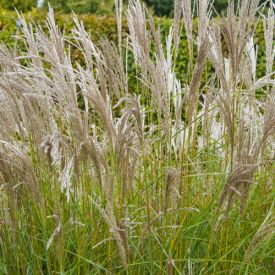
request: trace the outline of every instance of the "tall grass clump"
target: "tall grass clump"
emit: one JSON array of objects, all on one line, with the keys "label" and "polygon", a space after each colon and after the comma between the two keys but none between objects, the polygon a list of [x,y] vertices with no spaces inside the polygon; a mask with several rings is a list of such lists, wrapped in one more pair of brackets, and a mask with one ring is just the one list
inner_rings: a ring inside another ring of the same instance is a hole
[{"label": "tall grass clump", "polygon": [[[128,33],[121,32],[124,18],[122,1],[116,1],[115,7],[118,31],[118,44],[103,38],[96,44],[92,41],[82,22],[75,18],[72,33],[65,33],[56,25],[53,10],[49,9],[46,30],[33,22],[28,23],[19,15],[22,25],[15,38],[14,48],[1,44],[0,51],[0,274],[87,274],[108,273],[151,274],[271,274],[274,269],[274,159],[275,139],[274,20],[274,4],[269,1],[269,8],[259,5],[259,0],[242,0],[236,7],[230,0],[226,13],[217,19],[210,0],[175,1],[174,20],[164,44],[162,34],[154,19],[139,0],[131,0],[125,15],[128,26]],[[257,79],[257,47],[253,35],[258,24],[263,24],[266,56],[266,76]],[[177,63],[183,39],[188,41],[189,63],[184,70],[178,70]],[[78,49],[85,63],[81,65],[71,57],[71,49]]]}]

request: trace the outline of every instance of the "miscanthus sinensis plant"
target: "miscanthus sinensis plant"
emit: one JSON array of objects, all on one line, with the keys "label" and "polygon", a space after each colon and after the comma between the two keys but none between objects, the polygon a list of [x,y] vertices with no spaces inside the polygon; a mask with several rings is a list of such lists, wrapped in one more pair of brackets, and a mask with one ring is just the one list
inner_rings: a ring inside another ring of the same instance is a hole
[{"label": "miscanthus sinensis plant", "polygon": [[[75,28],[67,35],[55,23],[53,10],[49,9],[45,30],[34,23],[28,24],[20,14],[21,28],[15,39],[15,47],[0,46],[0,269],[2,274],[86,274],[109,273],[152,274],[166,273],[171,274],[271,274],[274,269],[274,186],[275,84],[273,67],[274,53],[274,5],[270,0],[269,9],[259,6],[259,0],[242,0],[235,8],[230,0],[226,14],[217,19],[210,0],[198,0],[193,7],[191,0],[175,0],[174,21],[165,40],[153,18],[139,0],[131,0],[125,14],[122,9],[123,1],[116,1],[115,9],[118,31],[118,44],[102,38],[97,44],[91,40],[82,23],[75,17]],[[264,27],[266,62],[266,76],[257,79],[257,46],[254,42],[254,30],[261,22]],[[182,71],[176,71],[181,39],[188,39],[189,65]],[[71,48],[78,48],[85,62],[81,65],[71,58]],[[128,32],[122,33],[122,21],[127,20]],[[212,72],[206,71],[207,64],[211,64]],[[131,64],[135,75],[129,74]]]}]

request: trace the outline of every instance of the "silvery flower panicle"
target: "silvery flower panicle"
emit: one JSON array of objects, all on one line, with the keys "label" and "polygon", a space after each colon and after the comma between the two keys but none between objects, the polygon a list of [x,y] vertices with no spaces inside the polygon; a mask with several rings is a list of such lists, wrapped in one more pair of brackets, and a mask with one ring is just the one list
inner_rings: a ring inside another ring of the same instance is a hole
[{"label": "silvery flower panicle", "polygon": [[47,243],[47,249],[48,251],[55,237],[59,235],[61,230],[61,226],[60,219],[57,215],[53,215],[51,216],[46,217],[49,218],[54,218],[56,220],[57,224],[57,226],[53,232]]},{"label": "silvery flower panicle", "polygon": [[268,12],[268,17],[263,19],[264,27],[264,34],[266,50],[265,49],[266,57],[266,73],[269,74],[272,72],[272,69],[275,56],[275,50],[273,34],[275,18],[274,15],[275,4],[274,6],[274,3],[272,8],[271,6]]},{"label": "silvery flower panicle", "polygon": [[[177,124],[178,125],[174,124],[172,127],[172,141],[171,139],[172,146],[174,150],[175,156],[178,157],[178,153],[176,152],[182,152],[185,143],[187,139],[188,133],[188,127],[184,132],[185,126],[185,125],[183,121],[182,121]],[[185,133],[186,130],[186,135]]]},{"label": "silvery flower panicle", "polygon": [[40,146],[44,150],[45,154],[49,155],[51,160],[51,164],[53,164],[60,165],[61,161],[60,146],[60,135],[58,131],[57,130],[53,130],[55,131],[50,135],[44,137]]},{"label": "silvery flower panicle", "polygon": [[220,140],[223,136],[223,131],[224,131],[222,123],[221,123],[217,121],[213,120],[211,126],[211,138],[216,141]]},{"label": "silvery flower panicle", "polygon": [[2,92],[0,88],[0,103],[5,103],[5,102],[7,99],[3,91]]},{"label": "silvery flower panicle", "polygon": [[172,90],[173,92],[173,100],[175,111],[176,119],[176,123],[178,123],[181,119],[182,112],[184,100],[185,99],[183,95],[182,97],[182,90],[180,81],[175,77],[173,80],[173,85],[174,85]]},{"label": "silvery flower panicle", "polygon": [[74,156],[72,156],[68,162],[66,164],[60,176],[59,180],[61,183],[61,190],[63,193],[66,189],[66,194],[67,202],[69,202],[71,187],[71,173],[74,161]]},{"label": "silvery flower panicle", "polygon": [[256,47],[254,46],[253,37],[251,36],[248,40],[246,46],[246,50],[248,55],[251,68],[251,72],[254,82],[256,81],[256,73],[257,55],[257,44]]},{"label": "silvery flower panicle", "polygon": [[264,118],[261,114],[259,108],[259,106],[257,106],[257,102],[256,101],[254,105],[248,103],[244,101],[242,104],[243,106],[242,115],[243,119],[245,122],[246,126],[250,131],[253,138],[254,143],[256,144],[259,140],[261,135],[262,135],[262,131],[264,124]]},{"label": "silvery flower panicle", "polygon": [[228,58],[224,58],[224,69],[226,81],[229,82],[230,78],[230,72],[231,74],[230,69],[230,62]]},{"label": "silvery flower panicle", "polygon": [[202,136],[198,136],[197,139],[197,145],[199,150],[203,150],[204,146],[204,140]]},{"label": "silvery flower panicle", "polygon": [[22,28],[23,27],[23,23],[21,19],[19,17],[16,21],[16,29],[18,30]]},{"label": "silvery flower panicle", "polygon": [[211,46],[210,49],[209,54],[211,54],[212,59],[216,61],[218,60],[218,50],[215,43],[214,44],[213,34],[209,31],[207,32],[208,36],[209,42]]},{"label": "silvery flower panicle", "polygon": [[219,113],[217,109],[214,109],[210,111],[210,117],[211,121],[210,126],[210,136],[213,141],[218,141],[222,139],[223,137],[224,130],[224,126],[222,122],[219,120],[217,120],[217,116]]},{"label": "silvery flower panicle", "polygon": [[166,46],[167,58],[163,60],[164,66],[164,71],[167,78],[167,88],[168,96],[170,96],[170,94],[174,89],[176,78],[176,77],[173,71],[173,65],[172,56],[171,51],[172,53],[173,33],[173,27],[171,27],[169,33],[168,37],[166,39]]}]

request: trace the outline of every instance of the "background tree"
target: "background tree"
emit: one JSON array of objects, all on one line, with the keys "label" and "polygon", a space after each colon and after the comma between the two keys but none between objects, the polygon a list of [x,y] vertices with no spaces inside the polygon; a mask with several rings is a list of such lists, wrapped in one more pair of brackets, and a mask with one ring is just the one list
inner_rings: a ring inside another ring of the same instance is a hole
[{"label": "background tree", "polygon": [[173,12],[174,0],[145,0],[145,1],[149,6],[153,7],[154,10],[156,15],[159,16],[171,16]]}]

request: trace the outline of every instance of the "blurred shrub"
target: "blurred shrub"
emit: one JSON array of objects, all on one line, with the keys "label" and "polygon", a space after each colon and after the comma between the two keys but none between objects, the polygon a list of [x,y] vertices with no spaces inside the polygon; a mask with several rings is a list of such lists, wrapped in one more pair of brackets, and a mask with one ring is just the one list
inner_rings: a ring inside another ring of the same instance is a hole
[{"label": "blurred shrub", "polygon": [[44,1],[44,7],[47,8],[49,3],[55,10],[59,10],[64,12],[65,13],[69,13],[73,10],[76,13],[82,14],[83,13],[94,13],[98,10],[100,2],[100,0],[51,0],[47,1]]},{"label": "blurred shrub", "polygon": [[29,10],[36,6],[36,0],[0,0],[0,7],[1,9],[5,9],[14,10],[16,7],[16,9],[24,12]]}]

